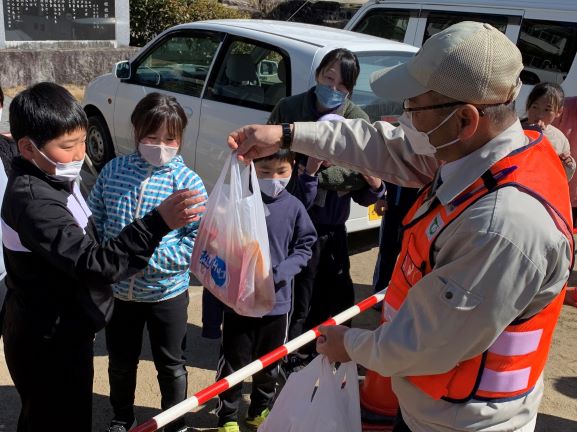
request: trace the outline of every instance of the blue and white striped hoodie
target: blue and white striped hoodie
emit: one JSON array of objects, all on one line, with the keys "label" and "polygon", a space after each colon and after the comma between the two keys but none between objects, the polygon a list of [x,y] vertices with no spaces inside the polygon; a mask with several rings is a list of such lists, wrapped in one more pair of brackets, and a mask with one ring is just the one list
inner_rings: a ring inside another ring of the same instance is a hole
[{"label": "blue and white striped hoodie", "polygon": [[[88,203],[100,240],[104,241],[117,236],[123,228],[137,218],[142,217],[162,203],[164,199],[174,192],[181,189],[199,190],[206,199],[206,191],[200,177],[186,166],[181,156],[176,156],[168,164],[161,167],[154,167],[144,160],[136,151],[129,155],[115,158],[103,168],[89,196]],[[141,272],[129,279],[113,285],[114,296],[122,300],[145,302],[157,302],[177,296],[188,288],[190,259],[199,224],[195,222],[182,228],[172,231],[165,236],[151,258],[147,267]]]}]

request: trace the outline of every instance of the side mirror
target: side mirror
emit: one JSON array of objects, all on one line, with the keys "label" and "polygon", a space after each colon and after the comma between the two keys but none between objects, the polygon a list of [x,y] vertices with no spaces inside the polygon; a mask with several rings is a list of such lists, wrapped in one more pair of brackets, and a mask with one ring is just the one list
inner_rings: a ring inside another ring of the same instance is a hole
[{"label": "side mirror", "polygon": [[115,76],[119,79],[129,79],[131,74],[131,69],[130,62],[128,61],[122,61],[115,64],[113,72]]}]

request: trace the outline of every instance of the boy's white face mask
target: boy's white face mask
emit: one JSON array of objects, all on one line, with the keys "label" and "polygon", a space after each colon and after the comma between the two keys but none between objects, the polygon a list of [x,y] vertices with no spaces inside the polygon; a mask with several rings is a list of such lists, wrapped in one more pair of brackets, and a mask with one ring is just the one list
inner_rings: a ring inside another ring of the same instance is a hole
[{"label": "boy's white face mask", "polygon": [[438,150],[449,146],[459,141],[458,138],[442,145],[436,147],[431,144],[429,139],[429,135],[438,129],[450,119],[458,109],[455,109],[441,122],[433,129],[427,132],[419,131],[413,126],[411,118],[405,113],[398,119],[400,126],[404,132],[413,152],[420,155],[434,155]]},{"label": "boy's white face mask", "polygon": [[275,198],[285,189],[289,182],[291,177],[290,176],[285,178],[267,179],[258,179],[259,185],[261,192],[271,197]]},{"label": "boy's white face mask", "polygon": [[[84,160],[78,161],[74,161],[67,163],[56,162],[51,159],[42,152],[38,147],[34,141],[30,140],[34,146],[43,158],[55,167],[55,174],[49,174],[58,179],[63,181],[67,181],[71,182],[76,180],[80,175]],[[41,169],[36,162],[33,159],[32,161],[39,169]]]},{"label": "boy's white face mask", "polygon": [[144,160],[145,160],[150,164],[156,167],[160,167],[167,164],[177,155],[179,148],[175,147],[168,146],[161,144],[148,144],[140,143],[138,147],[140,154]]}]

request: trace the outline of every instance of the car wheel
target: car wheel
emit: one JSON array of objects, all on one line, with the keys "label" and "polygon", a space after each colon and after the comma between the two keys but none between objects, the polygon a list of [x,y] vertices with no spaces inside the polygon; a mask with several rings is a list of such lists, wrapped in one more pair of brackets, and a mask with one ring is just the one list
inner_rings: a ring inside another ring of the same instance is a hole
[{"label": "car wheel", "polygon": [[88,118],[89,124],[86,141],[86,151],[95,168],[99,171],[103,168],[105,164],[115,156],[112,140],[107,126],[104,120],[99,116],[95,115]]}]

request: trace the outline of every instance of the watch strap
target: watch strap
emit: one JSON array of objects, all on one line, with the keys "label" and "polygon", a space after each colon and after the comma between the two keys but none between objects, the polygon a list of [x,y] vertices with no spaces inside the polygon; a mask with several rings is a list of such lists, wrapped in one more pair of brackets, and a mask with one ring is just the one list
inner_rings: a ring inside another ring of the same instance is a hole
[{"label": "watch strap", "polygon": [[289,123],[283,123],[281,124],[282,130],[282,136],[281,149],[290,149],[292,142],[292,134],[291,130],[290,125]]}]

